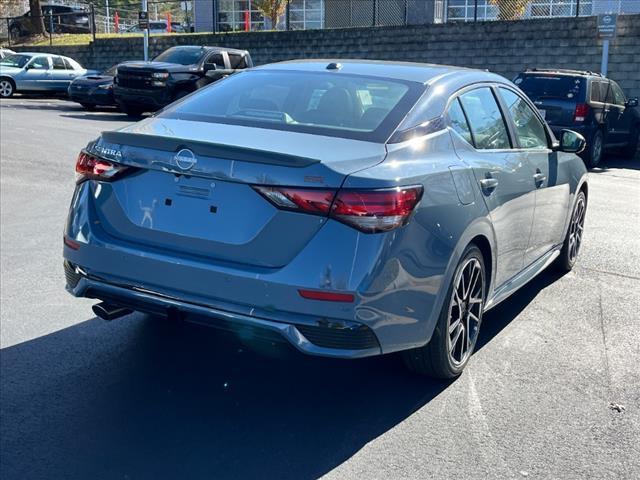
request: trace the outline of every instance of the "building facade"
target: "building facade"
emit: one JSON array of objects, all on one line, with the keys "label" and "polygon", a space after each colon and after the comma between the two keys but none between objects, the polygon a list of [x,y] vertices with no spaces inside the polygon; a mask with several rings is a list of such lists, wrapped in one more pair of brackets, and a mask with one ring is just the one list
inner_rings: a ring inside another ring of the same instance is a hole
[{"label": "building facade", "polygon": [[[528,0],[523,9],[521,0],[313,0],[291,0],[287,13],[280,17],[276,28],[282,30],[289,28],[293,30],[306,29],[356,27],[454,22],[487,21],[502,19],[518,19],[587,16],[602,13],[640,13],[640,0]],[[268,20],[256,7],[252,0],[194,0],[195,31],[237,31],[274,29]]]}]

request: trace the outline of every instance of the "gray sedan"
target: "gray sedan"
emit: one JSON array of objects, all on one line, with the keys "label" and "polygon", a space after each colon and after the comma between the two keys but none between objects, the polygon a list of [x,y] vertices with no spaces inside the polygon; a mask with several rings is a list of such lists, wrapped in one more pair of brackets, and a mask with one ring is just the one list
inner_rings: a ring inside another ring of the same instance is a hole
[{"label": "gray sedan", "polygon": [[66,92],[71,82],[78,77],[92,72],[85,69],[72,58],[44,53],[16,53],[0,60],[0,97],[7,98],[18,92]]}]

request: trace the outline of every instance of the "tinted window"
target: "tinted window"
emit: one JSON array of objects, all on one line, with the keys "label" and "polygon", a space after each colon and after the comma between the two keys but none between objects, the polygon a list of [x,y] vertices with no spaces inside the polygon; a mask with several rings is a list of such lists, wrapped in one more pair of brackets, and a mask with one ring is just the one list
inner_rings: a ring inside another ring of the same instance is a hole
[{"label": "tinted window", "polygon": [[591,89],[590,100],[594,102],[604,103],[606,100],[606,96],[608,87],[608,83],[597,81],[591,82]]},{"label": "tinted window", "polygon": [[53,69],[58,70],[66,70],[67,68],[64,61],[61,57],[55,56],[50,58],[52,58]]},{"label": "tinted window", "polygon": [[191,65],[199,62],[204,53],[204,49],[200,47],[175,47],[167,50],[156,57],[153,61],[172,63],[186,65]]},{"label": "tinted window", "polygon": [[219,69],[224,69],[225,67],[224,58],[222,54],[220,53],[212,53],[205,61],[205,65],[214,65]]},{"label": "tinted window", "polygon": [[488,88],[480,88],[471,91],[460,96],[461,103],[468,120],[473,137],[474,142],[476,149],[503,149],[510,148],[510,142],[505,123],[497,103],[490,89]]},{"label": "tinted window", "polygon": [[31,68],[38,69],[49,69],[49,64],[48,59],[49,58],[41,56],[43,57],[36,57],[31,61],[30,66]]},{"label": "tinted window", "polygon": [[246,65],[245,57],[242,55],[231,53],[227,54],[229,55],[230,67],[233,69],[240,69],[247,68],[247,63]]},{"label": "tinted window", "polygon": [[612,82],[610,83],[611,87],[610,90],[611,90],[613,97],[613,101],[608,103],[615,103],[613,104],[624,106],[626,100],[623,92],[619,86],[616,83]]},{"label": "tinted window", "polygon": [[451,104],[448,111],[449,125],[459,134],[470,144],[473,144],[473,142],[470,129],[463,111],[458,99],[455,99]]},{"label": "tinted window", "polygon": [[577,101],[583,101],[585,94],[585,79],[577,77],[558,75],[536,75],[528,74],[519,76],[513,81],[533,100],[543,99],[546,98],[563,99]]},{"label": "tinted window", "polygon": [[424,90],[424,86],[418,83],[343,74],[333,75],[322,72],[305,72],[253,70],[234,75],[203,90],[177,104],[159,115],[174,118],[190,118],[195,120],[242,125],[377,141],[385,141]]},{"label": "tinted window", "polygon": [[21,68],[24,67],[31,58],[30,56],[17,54],[12,54],[1,60],[0,64],[5,66]]},{"label": "tinted window", "polygon": [[521,148],[547,148],[548,144],[544,126],[526,102],[519,96],[512,91],[504,88],[499,88],[501,94],[506,104],[516,128],[516,133]]}]

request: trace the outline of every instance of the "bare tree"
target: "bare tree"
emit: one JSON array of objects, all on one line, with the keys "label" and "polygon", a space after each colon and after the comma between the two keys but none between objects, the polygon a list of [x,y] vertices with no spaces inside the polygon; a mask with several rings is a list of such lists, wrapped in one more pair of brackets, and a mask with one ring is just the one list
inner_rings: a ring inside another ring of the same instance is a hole
[{"label": "bare tree", "polygon": [[31,21],[31,33],[36,34],[44,34],[45,30],[40,0],[29,0]]},{"label": "bare tree", "polygon": [[279,17],[285,13],[287,5],[290,0],[254,0],[253,4],[256,8],[262,12],[264,16],[270,19],[271,23],[271,28],[277,31],[277,26]]},{"label": "bare tree", "polygon": [[499,11],[498,16],[498,20],[515,20],[523,17],[530,0],[490,0],[490,3],[497,5]]}]

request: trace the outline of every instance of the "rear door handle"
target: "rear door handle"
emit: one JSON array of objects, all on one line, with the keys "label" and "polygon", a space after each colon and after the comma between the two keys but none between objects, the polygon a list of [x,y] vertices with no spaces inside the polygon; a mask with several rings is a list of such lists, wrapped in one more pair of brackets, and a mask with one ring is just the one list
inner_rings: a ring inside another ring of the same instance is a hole
[{"label": "rear door handle", "polygon": [[533,175],[534,180],[536,187],[536,188],[540,188],[544,183],[546,179],[545,175],[539,171],[537,173]]},{"label": "rear door handle", "polygon": [[486,195],[490,195],[496,188],[497,187],[499,182],[496,178],[487,178],[480,180],[480,184],[483,191]]}]

